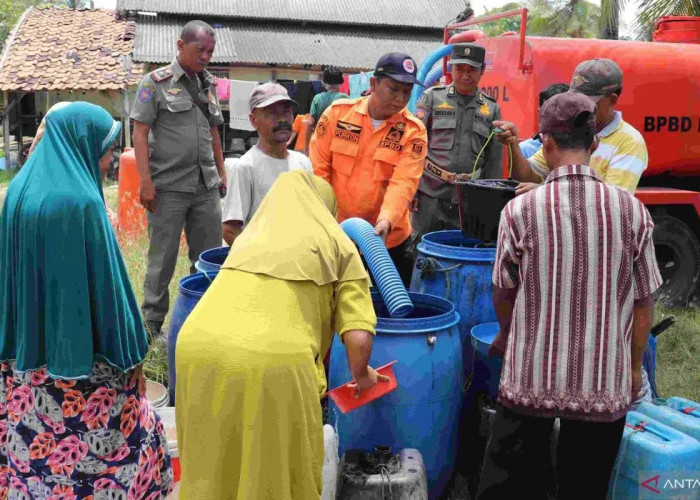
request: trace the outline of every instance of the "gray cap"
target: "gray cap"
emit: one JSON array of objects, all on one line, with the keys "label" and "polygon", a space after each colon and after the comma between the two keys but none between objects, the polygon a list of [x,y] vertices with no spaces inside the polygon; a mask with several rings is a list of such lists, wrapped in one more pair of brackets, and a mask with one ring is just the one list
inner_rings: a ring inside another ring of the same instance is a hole
[{"label": "gray cap", "polygon": [[485,58],[485,49],[479,45],[462,43],[460,44],[454,44],[451,51],[450,62],[451,65],[462,64],[466,64],[478,68],[482,68]]},{"label": "gray cap", "polygon": [[249,105],[251,113],[255,108],[263,108],[280,101],[285,101],[290,103],[294,108],[298,107],[298,103],[290,98],[286,88],[278,84],[269,82],[260,85],[255,88],[250,96]]},{"label": "gray cap", "polygon": [[590,60],[584,61],[577,66],[574,72],[570,89],[580,92],[590,97],[596,102],[601,98],[622,88],[622,71],[616,62],[611,59],[603,58],[598,58]]},{"label": "gray cap", "polygon": [[577,128],[588,127],[593,135],[596,129],[596,106],[590,98],[578,92],[570,91],[556,95],[545,101],[540,110],[539,119],[539,127],[541,133],[573,133]]}]

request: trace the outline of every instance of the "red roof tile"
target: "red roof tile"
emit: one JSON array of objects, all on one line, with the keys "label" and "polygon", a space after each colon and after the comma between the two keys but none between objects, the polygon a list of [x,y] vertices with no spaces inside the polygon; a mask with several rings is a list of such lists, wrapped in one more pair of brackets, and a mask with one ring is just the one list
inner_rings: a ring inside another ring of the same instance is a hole
[{"label": "red roof tile", "polygon": [[0,69],[0,90],[66,90],[123,89],[138,83],[144,71],[144,66],[133,62],[127,71],[121,61],[132,52],[135,27],[133,22],[116,19],[112,10],[74,10],[58,8],[33,8],[27,14],[7,52],[4,63]]}]

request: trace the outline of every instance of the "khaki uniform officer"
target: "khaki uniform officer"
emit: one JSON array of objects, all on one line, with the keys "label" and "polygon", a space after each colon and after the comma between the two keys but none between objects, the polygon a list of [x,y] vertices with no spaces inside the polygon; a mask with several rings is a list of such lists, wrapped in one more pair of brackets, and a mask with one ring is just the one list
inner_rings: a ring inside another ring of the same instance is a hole
[{"label": "khaki uniform officer", "polygon": [[134,137],[135,154],[141,182],[140,199],[147,211],[150,240],[142,310],[152,336],[158,336],[169,306],[168,288],[175,269],[181,233],[184,227],[191,263],[195,262],[201,252],[209,248],[221,246],[221,208],[218,187],[225,178],[223,158],[217,126],[223,123],[222,113],[216,95],[215,78],[204,69],[214,50],[213,30],[200,20],[187,24],[178,43],[179,55],[171,64],[150,73],[141,81],[130,117],[135,120]]},{"label": "khaki uniform officer", "polygon": [[416,116],[426,124],[429,139],[427,159],[416,197],[411,220],[413,229],[413,240],[416,245],[424,233],[440,230],[460,228],[455,180],[467,180],[472,178],[502,178],[502,147],[493,137],[489,140],[492,130],[492,121],[500,119],[500,108],[493,99],[478,90],[478,84],[484,69],[485,49],[477,45],[467,44],[454,44],[450,61],[453,83],[448,86],[435,86],[424,91],[417,105]]}]

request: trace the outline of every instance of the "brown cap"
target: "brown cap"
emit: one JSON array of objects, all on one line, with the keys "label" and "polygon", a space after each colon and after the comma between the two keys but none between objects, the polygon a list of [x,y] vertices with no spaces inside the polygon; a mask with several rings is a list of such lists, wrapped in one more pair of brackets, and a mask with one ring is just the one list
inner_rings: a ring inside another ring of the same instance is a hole
[{"label": "brown cap", "polygon": [[590,98],[578,92],[567,92],[553,96],[547,100],[540,109],[539,122],[540,133],[572,133],[575,129],[579,129],[586,126],[590,127],[591,132],[595,134],[596,126],[596,106]]},{"label": "brown cap", "polygon": [[612,93],[618,90],[622,87],[622,71],[616,62],[611,59],[603,58],[598,58],[582,62],[575,69],[571,85],[571,90],[575,90],[584,94],[592,98],[595,102],[606,95]]},{"label": "brown cap", "polygon": [[289,97],[287,90],[281,85],[274,83],[265,83],[257,86],[252,93],[249,102],[250,112],[257,108],[263,108],[280,101],[288,101],[294,108],[298,107],[297,103]]}]

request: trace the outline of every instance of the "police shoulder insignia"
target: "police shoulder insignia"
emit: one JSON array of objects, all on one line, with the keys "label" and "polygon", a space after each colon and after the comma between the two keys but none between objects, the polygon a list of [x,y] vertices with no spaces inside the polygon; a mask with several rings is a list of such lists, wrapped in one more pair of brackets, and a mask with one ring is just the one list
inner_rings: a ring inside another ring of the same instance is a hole
[{"label": "police shoulder insignia", "polygon": [[152,89],[150,84],[144,83],[140,87],[137,93],[137,98],[139,102],[144,103],[151,101],[154,93]]},{"label": "police shoulder insignia", "polygon": [[454,96],[456,92],[454,86],[450,86],[448,92],[448,96]]},{"label": "police shoulder insignia", "polygon": [[150,74],[151,78],[156,82],[160,82],[165,80],[173,76],[172,70],[170,66],[165,67],[161,68],[154,71]]}]

